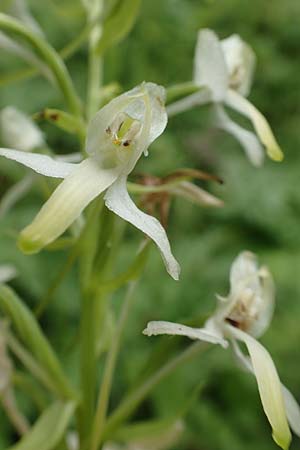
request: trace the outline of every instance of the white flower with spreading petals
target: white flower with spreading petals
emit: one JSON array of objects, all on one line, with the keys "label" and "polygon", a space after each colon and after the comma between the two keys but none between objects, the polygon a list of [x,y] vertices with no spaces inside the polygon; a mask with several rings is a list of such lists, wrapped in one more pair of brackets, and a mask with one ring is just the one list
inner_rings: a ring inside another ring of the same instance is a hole
[{"label": "white flower with spreading petals", "polygon": [[[291,437],[289,426],[300,437],[300,408],[291,393],[281,383],[271,356],[267,351],[255,338],[260,337],[269,325],[273,314],[274,304],[274,286],[271,274],[266,267],[258,267],[255,255],[249,252],[243,252],[235,260],[232,265],[230,275],[230,292],[227,298],[219,297],[219,305],[212,317],[206,322],[204,328],[194,328],[170,322],[149,322],[143,333],[149,336],[165,334],[186,336],[192,339],[197,339],[221,345],[226,348],[231,343],[236,356],[245,368],[255,375],[264,411],[271,425],[275,442],[285,450],[289,447]],[[250,358],[245,355],[240,348],[238,342],[245,342]]]},{"label": "white flower with spreading petals", "polygon": [[[264,116],[246,98],[250,91],[255,65],[255,55],[252,49],[236,34],[222,40],[210,29],[199,30],[194,62],[194,83],[201,88],[199,92],[168,106],[168,114],[171,115],[205,103],[214,103],[214,112],[215,122],[218,127],[225,130],[231,134],[240,142],[251,162],[259,167],[263,162],[264,154],[261,143],[265,146],[267,153],[272,160],[281,161],[284,156]],[[227,114],[223,105],[230,107],[251,120],[258,136],[245,129],[232,120]]]},{"label": "white flower with spreading petals", "polygon": [[90,123],[87,134],[86,151],[89,157],[77,164],[55,160],[47,156],[35,153],[26,153],[15,150],[0,148],[0,155],[18,162],[34,170],[42,175],[64,179],[44,205],[31,224],[24,229],[21,233],[19,241],[20,248],[27,253],[35,253],[58,238],[80,215],[86,206],[106,190],[104,200],[107,207],[122,218],[135,226],[151,238],[157,245],[161,253],[168,272],[174,279],[178,279],[180,270],[177,262],[172,254],[165,230],[157,220],[138,209],[129,196],[126,183],[128,174],[132,171],[142,154],[147,154],[148,147],[165,129],[167,122],[167,116],[164,105],[165,95],[164,88],[152,83],[145,83],[117,97],[99,111]]}]

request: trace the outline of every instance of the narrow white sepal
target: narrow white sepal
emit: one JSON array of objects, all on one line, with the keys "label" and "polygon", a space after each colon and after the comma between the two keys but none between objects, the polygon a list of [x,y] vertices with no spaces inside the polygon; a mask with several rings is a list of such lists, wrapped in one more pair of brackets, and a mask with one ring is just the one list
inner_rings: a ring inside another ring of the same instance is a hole
[{"label": "narrow white sepal", "polygon": [[225,111],[221,105],[215,105],[214,110],[214,125],[223,130],[227,132],[237,139],[245,151],[246,154],[250,161],[254,166],[259,167],[263,164],[264,158],[264,151],[260,143],[255,134],[245,129],[232,120]]},{"label": "narrow white sepal", "polygon": [[104,198],[106,206],[116,214],[139,229],[152,239],[156,244],[160,251],[168,273],[176,280],[178,280],[180,272],[180,267],[172,253],[167,235],[164,229],[158,220],[138,209],[131,199],[128,193],[126,184],[127,178],[126,176],[120,176],[107,191]]},{"label": "narrow white sepal", "polygon": [[221,101],[224,99],[229,83],[229,76],[227,66],[226,64],[222,47],[217,35],[211,30],[207,29],[199,30],[195,53],[194,64],[194,81],[196,85],[202,86],[206,86],[210,89],[214,101]]},{"label": "narrow white sepal", "polygon": [[280,147],[277,142],[269,125],[266,119],[261,112],[256,109],[254,105],[245,98],[235,91],[229,89],[226,94],[225,101],[226,104],[235,110],[249,118],[251,120],[259,138],[266,148],[267,153],[270,158],[276,161],[281,161],[283,158],[283,154]]},{"label": "narrow white sepal", "polygon": [[256,340],[251,336],[239,329],[229,325],[224,325],[227,337],[232,337],[245,343],[249,352],[254,372],[257,382],[260,396],[264,411],[271,425],[273,432],[273,438],[276,443],[285,450],[289,447],[291,439],[291,435],[288,424],[281,383],[274,363],[268,351]]},{"label": "narrow white sepal", "polygon": [[115,181],[119,172],[113,169],[105,170],[99,168],[97,164],[92,158],[88,158],[76,166],[76,168],[57,188],[48,200],[43,206],[31,224],[24,229],[21,233],[19,241],[20,248],[26,253],[35,253],[48,244],[52,242],[66,230],[80,215],[85,207],[96,197]]},{"label": "narrow white sepal", "polygon": [[214,344],[219,344],[225,348],[229,345],[226,340],[221,338],[219,335],[209,332],[204,328],[194,328],[180,324],[164,321],[152,321],[148,323],[146,328],[142,333],[148,336],[165,334],[170,335],[176,335],[185,336],[191,339],[195,340],[199,340],[207,342]]},{"label": "narrow white sepal", "polygon": [[76,169],[78,165],[66,162],[58,161],[46,155],[36,153],[26,152],[5,148],[0,148],[0,155],[17,162],[25,166],[30,168],[36,172],[42,175],[50,177],[59,178],[65,178],[69,175]]}]

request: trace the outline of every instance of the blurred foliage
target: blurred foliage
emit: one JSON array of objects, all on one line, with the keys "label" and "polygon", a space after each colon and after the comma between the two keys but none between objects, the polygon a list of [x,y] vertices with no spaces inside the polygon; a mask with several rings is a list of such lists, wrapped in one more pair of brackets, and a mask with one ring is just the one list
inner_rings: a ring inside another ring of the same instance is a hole
[{"label": "blurred foliage", "polygon": [[[156,249],[152,249],[150,261],[138,289],[115,379],[112,407],[118,403],[128,385],[132,387],[136,381],[138,373],[146,364],[155,348],[168,339],[143,337],[141,332],[148,320],[161,319],[178,321],[206,315],[214,308],[214,293],[226,294],[228,290],[228,271],[233,258],[242,248],[257,252],[261,261],[269,266],[275,278],[277,287],[277,307],[273,323],[263,340],[273,356],[283,381],[300,400],[299,361],[300,328],[297,319],[300,315],[300,191],[298,187],[300,160],[298,149],[300,142],[299,112],[300,68],[299,50],[300,34],[299,20],[300,3],[295,0],[253,0],[247,3],[236,0],[143,0],[141,12],[134,30],[124,42],[106,52],[104,82],[118,81],[125,90],[145,79],[166,85],[191,80],[194,48],[197,30],[202,27],[214,28],[221,37],[238,32],[257,52],[257,69],[250,100],[268,117],[285,153],[285,159],[282,165],[267,161],[260,171],[251,167],[238,144],[230,137],[209,127],[209,108],[194,110],[171,119],[167,131],[152,147],[149,158],[140,162],[136,170],[162,176],[179,167],[194,167],[208,170],[221,176],[225,182],[223,186],[206,184],[210,191],[224,199],[226,207],[216,210],[199,209],[181,200],[173,202],[169,227],[169,237],[182,268],[181,282],[176,283],[167,276]],[[250,449],[267,450],[276,448],[261,407],[254,378],[238,369],[229,351],[214,348],[182,368],[159,386],[137,412],[134,418],[167,417],[178,409],[197,384],[203,381],[204,385],[186,416],[186,433],[176,450],[229,450]],[[66,260],[67,252],[43,252],[39,255],[26,257],[17,250],[11,228],[16,232],[30,220],[41,205],[42,198],[33,191],[0,224],[0,262],[13,262],[21,274],[12,284],[31,308],[36,308]],[[41,320],[42,326],[75,383],[78,333],[79,295],[75,268],[66,278]],[[23,69],[23,64],[2,52],[0,64],[0,106],[13,105],[33,114],[45,107],[63,108],[57,92],[39,77],[7,84],[10,74]],[[77,35],[85,24],[82,6],[73,0],[32,0],[30,4],[49,41],[59,50]],[[67,63],[80,93],[84,96],[86,77],[86,48],[84,44]],[[70,137],[50,125],[42,124],[49,143],[57,153],[75,152],[78,146]],[[140,234],[128,226],[124,243],[118,259],[118,269],[126,268],[139,243]],[[26,172],[12,163],[0,160],[1,193],[14,181]],[[15,437],[0,412],[0,450]],[[110,300],[117,312],[124,295],[121,291]],[[183,348],[189,342],[177,339],[178,348],[164,358]],[[299,443],[295,437],[292,447],[296,449]]]}]

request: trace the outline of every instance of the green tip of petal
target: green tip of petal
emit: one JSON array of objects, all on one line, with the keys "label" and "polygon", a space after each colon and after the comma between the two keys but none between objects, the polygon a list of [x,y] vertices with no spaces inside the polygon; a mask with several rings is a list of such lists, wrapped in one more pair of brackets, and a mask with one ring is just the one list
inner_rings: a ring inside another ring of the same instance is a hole
[{"label": "green tip of petal", "polygon": [[277,147],[268,148],[267,151],[267,153],[270,158],[271,159],[277,162],[281,162],[284,158],[284,155],[279,146],[275,146]]},{"label": "green tip of petal", "polygon": [[27,254],[31,254],[38,253],[42,246],[41,242],[40,242],[36,240],[29,239],[25,234],[26,233],[21,233],[17,243],[18,247],[23,253]]},{"label": "green tip of petal", "polygon": [[283,435],[278,435],[274,429],[272,435],[274,442],[275,440],[276,444],[284,450],[288,450],[291,442],[291,434],[289,431]]}]

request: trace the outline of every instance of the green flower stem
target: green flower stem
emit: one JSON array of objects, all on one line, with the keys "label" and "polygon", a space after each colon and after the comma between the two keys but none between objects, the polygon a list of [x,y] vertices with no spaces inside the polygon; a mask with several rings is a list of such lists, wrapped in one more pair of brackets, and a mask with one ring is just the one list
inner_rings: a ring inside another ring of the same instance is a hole
[{"label": "green flower stem", "polygon": [[99,108],[99,92],[102,79],[102,58],[96,53],[93,42],[91,43],[89,49],[89,57],[88,80],[87,103],[87,109],[86,114],[88,122],[95,114]]},{"label": "green flower stem", "polygon": [[80,102],[75,91],[72,81],[64,63],[55,50],[45,41],[39,36],[25,27],[18,21],[0,12],[0,29],[14,34],[26,40],[35,50],[47,64],[50,68],[54,75],[58,85],[64,96],[67,104],[71,112],[77,117],[81,117],[81,111]]},{"label": "green flower stem", "polygon": [[102,32],[102,15],[104,3],[103,0],[98,0],[92,4],[88,19],[90,24],[95,24],[91,27],[89,36],[88,73],[87,98],[86,107],[86,112],[87,120],[90,121],[91,119],[99,109],[99,92],[102,81],[102,55],[97,50],[98,45]]},{"label": "green flower stem", "polygon": [[101,196],[93,202],[88,209],[88,213],[87,222],[79,242],[80,252],[80,280],[82,304],[81,309],[80,336],[80,377],[82,400],[79,416],[79,428],[80,440],[82,445],[87,441],[92,424],[95,406],[97,357],[96,338],[97,336],[96,329],[99,318],[97,313],[98,311],[98,302],[103,301],[103,299],[96,296],[90,286],[91,279],[93,271],[93,266],[96,254],[99,235],[99,215],[103,205],[103,200]]},{"label": "green flower stem", "polygon": [[101,440],[105,422],[112,384],[114,371],[123,333],[130,309],[134,297],[133,295],[137,282],[131,282],[128,288],[125,299],[124,299],[120,316],[117,326],[117,331],[112,342],[107,358],[106,362],[101,386],[99,394],[95,417],[93,423],[91,443],[91,450],[98,450]]},{"label": "green flower stem", "polygon": [[178,368],[209,348],[209,345],[201,342],[196,342],[188,347],[185,351],[171,359],[156,372],[152,375],[139,387],[125,398],[122,402],[108,419],[104,428],[103,435],[103,439],[106,440],[122,422],[124,422],[141,403],[147,396],[160,382],[166,378]]},{"label": "green flower stem", "polygon": [[97,332],[96,334],[97,307],[97,302],[102,300],[98,299],[86,292],[82,294],[82,304],[80,330],[80,364],[82,401],[81,405],[79,429],[80,433],[80,441],[82,446],[86,443],[89,438],[90,431],[93,417],[96,398],[96,371],[97,355],[96,340]]}]

